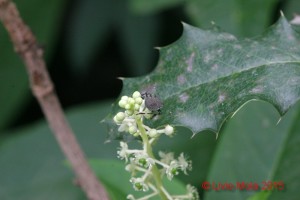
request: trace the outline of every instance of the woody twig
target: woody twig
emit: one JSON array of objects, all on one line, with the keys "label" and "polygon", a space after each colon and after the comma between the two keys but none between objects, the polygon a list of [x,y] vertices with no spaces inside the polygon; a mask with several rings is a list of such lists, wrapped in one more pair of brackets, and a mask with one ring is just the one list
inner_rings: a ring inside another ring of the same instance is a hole
[{"label": "woody twig", "polygon": [[107,200],[108,198],[106,191],[100,182],[99,182],[90,168],[80,147],[65,117],[63,112],[52,82],[47,71],[45,62],[43,58],[43,51],[38,44],[35,37],[28,26],[22,20],[14,3],[9,0],[0,0],[0,19],[7,30],[11,39],[15,50],[20,56],[25,64],[29,76],[31,88],[34,95],[38,101],[53,133],[63,152],[70,162],[80,185],[90,200]]}]

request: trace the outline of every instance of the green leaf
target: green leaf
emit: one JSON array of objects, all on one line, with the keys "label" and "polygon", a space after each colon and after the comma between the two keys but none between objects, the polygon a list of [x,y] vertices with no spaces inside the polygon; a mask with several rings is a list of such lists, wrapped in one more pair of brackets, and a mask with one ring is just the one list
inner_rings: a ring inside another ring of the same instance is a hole
[{"label": "green leaf", "polygon": [[[44,200],[63,199],[70,199],[74,200],[85,199],[85,196],[78,187],[73,184],[74,174],[64,165],[65,159],[46,122],[41,122],[22,128],[6,134],[11,136],[0,143],[0,199]],[[107,113],[109,110],[111,102],[104,102],[101,104],[84,106],[74,109],[68,112],[68,118],[77,138],[87,157],[91,157],[105,159],[117,159],[116,149],[120,145],[117,143],[103,144],[107,136],[106,127],[99,122]]]},{"label": "green leaf", "polygon": [[286,1],[283,10],[285,14],[288,19],[292,19],[295,15],[299,15],[300,13],[300,2],[296,0],[288,0],[290,1]]},{"label": "green leaf", "polygon": [[[300,72],[299,61],[300,57],[299,36],[291,27],[283,16],[279,22],[262,35],[253,39],[237,39],[232,35],[215,30],[205,31],[185,24],[182,37],[173,44],[160,49],[160,57],[158,65],[154,71],[146,76],[135,78],[126,78],[122,81],[124,85],[121,95],[130,95],[136,90],[142,91],[150,87],[153,91],[163,102],[162,114],[147,123],[152,127],[157,127],[167,124],[189,127],[195,133],[208,129],[219,132],[221,126],[227,118],[233,115],[242,105],[251,100],[258,99],[272,103],[282,116],[299,99],[300,91],[299,85],[300,81]],[[117,105],[114,105],[112,113],[116,113],[119,109]],[[113,117],[108,116],[107,121]]]},{"label": "green leaf", "polygon": [[161,10],[164,9],[172,7],[184,2],[186,0],[150,0],[152,1],[146,0],[130,0],[129,3],[131,10],[137,13],[141,13],[146,14],[156,12]]},{"label": "green leaf", "polygon": [[[24,65],[18,55],[15,53],[10,40],[6,31],[1,24],[0,29],[1,58],[0,61],[0,92],[1,96],[0,99],[0,130],[2,129],[12,120],[16,113],[20,112],[21,107],[27,101],[29,94],[29,86],[27,74]],[[46,1],[33,0],[25,1],[16,0],[16,4],[24,20],[30,27],[36,36],[40,44],[46,47],[46,57],[48,57],[51,53],[57,31],[58,21],[65,2],[60,0]]]},{"label": "green leaf", "polygon": [[[199,27],[209,27],[212,21],[223,27],[228,32],[241,36],[251,36],[258,34],[266,28],[273,19],[274,13],[273,13],[278,3],[278,0],[263,0],[265,1],[257,0],[248,1],[240,0],[229,0],[225,1],[221,0],[190,0],[186,1],[182,0],[158,0],[154,1],[142,0],[130,0],[129,5],[132,10],[137,13],[146,14],[162,11],[178,5],[182,5],[186,15],[192,24],[194,24]],[[291,0],[287,2],[290,4]]]},{"label": "green leaf", "polygon": [[145,74],[150,71],[151,67],[152,59],[155,51],[153,48],[158,35],[158,18],[150,16],[137,16],[131,13],[127,10],[121,10],[118,12],[123,14],[116,26],[119,27],[118,35],[120,39],[121,49],[128,64],[129,73],[134,76]]},{"label": "green leaf", "polygon": [[262,192],[258,192],[252,196],[246,199],[249,200],[267,200],[271,194],[273,192],[271,191],[260,191]]},{"label": "green leaf", "polygon": [[299,109],[298,112],[294,120],[294,124],[290,128],[288,132],[285,136],[283,143],[283,145],[279,148],[280,152],[277,156],[276,161],[276,165],[274,165],[270,179],[273,181],[282,181],[284,184],[283,190],[279,191],[274,188],[275,191],[270,195],[270,200],[276,200],[285,198],[287,196],[292,200],[298,199],[300,195],[300,191],[296,188],[300,188],[300,174],[299,169],[300,161],[299,157],[300,147],[300,115]]},{"label": "green leaf", "polygon": [[[273,200],[275,196],[279,198],[298,199],[300,193],[296,188],[300,187],[298,168],[300,164],[295,160],[296,152],[300,152],[300,145],[296,144],[292,146],[286,142],[288,140],[297,141],[295,137],[291,137],[291,127],[299,123],[300,104],[294,107],[282,119],[278,125],[275,124],[278,122],[278,115],[272,106],[264,102],[258,103],[251,102],[244,107],[228,123],[218,140],[218,147],[214,153],[209,172],[206,180],[210,183],[231,183],[236,185],[236,182],[255,183],[259,184],[259,189],[255,190],[253,189],[240,191],[239,189],[232,191],[221,190],[217,191],[213,189],[205,191],[204,200],[214,199],[235,200],[251,198],[268,199]],[[273,182],[284,181],[285,191],[273,190],[263,194],[262,189],[264,185],[263,181],[269,181]],[[290,149],[294,149],[295,157],[290,154],[281,153]],[[289,168],[282,169],[283,160],[289,164]],[[274,175],[279,168],[283,173],[281,177]],[[293,133],[295,136],[300,134]]]},{"label": "green leaf", "polygon": [[[287,17],[287,18],[291,20],[290,23],[294,25],[293,27],[296,31],[300,32],[300,29],[299,22],[295,25],[294,23],[298,21],[299,21],[300,7],[300,2],[296,0],[290,0],[286,2],[286,5],[285,5],[283,10]],[[299,20],[296,20],[297,19]]]},{"label": "green leaf", "polygon": [[112,25],[113,20],[114,16],[112,10],[114,7],[114,1],[109,1],[88,0],[84,1],[76,1],[75,6],[70,23],[70,28],[67,32],[68,36],[66,41],[69,48],[67,53],[73,66],[73,70],[79,74],[85,72],[85,68],[95,52],[104,43],[108,33]]},{"label": "green leaf", "polygon": [[[72,69],[77,75],[87,71],[89,64],[93,58],[99,54],[98,50],[100,49],[100,51],[110,37],[112,31],[117,36],[117,40],[120,44],[121,50],[124,55],[125,61],[127,61],[130,74],[134,76],[144,74],[149,71],[150,67],[151,56],[154,54],[153,46],[157,37],[158,21],[156,17],[150,16],[138,16],[131,13],[127,7],[127,1],[95,0],[89,0],[85,1],[80,1],[75,4],[75,8],[70,23],[70,28],[67,33],[67,44],[69,48],[68,55],[70,61],[72,65]],[[94,27],[90,25],[94,23]]]},{"label": "green leaf", "polygon": [[252,36],[258,34],[266,28],[269,24],[274,14],[273,13],[278,0],[263,0],[265,1],[257,0],[248,1],[240,0],[229,0],[225,1],[221,0],[192,0],[187,2],[185,6],[185,10],[187,15],[196,26],[203,27],[209,27],[210,23],[213,21],[223,27],[228,32],[235,34],[239,36]]}]

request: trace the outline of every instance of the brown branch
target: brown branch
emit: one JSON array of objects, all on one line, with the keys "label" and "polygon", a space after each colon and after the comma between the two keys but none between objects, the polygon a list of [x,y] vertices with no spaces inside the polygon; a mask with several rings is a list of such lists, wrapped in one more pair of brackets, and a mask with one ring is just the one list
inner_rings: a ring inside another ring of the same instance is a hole
[{"label": "brown branch", "polygon": [[84,155],[75,137],[64,116],[60,103],[54,90],[53,84],[48,74],[43,56],[43,51],[39,46],[34,36],[28,26],[24,24],[14,3],[9,0],[0,0],[0,19],[3,23],[9,34],[13,43],[15,51],[21,56],[26,66],[29,75],[31,87],[33,93],[37,99],[58,142],[63,152],[70,162],[79,182],[80,185],[90,200],[106,200],[108,197],[102,185],[98,181],[94,174],[91,170],[87,163]]}]

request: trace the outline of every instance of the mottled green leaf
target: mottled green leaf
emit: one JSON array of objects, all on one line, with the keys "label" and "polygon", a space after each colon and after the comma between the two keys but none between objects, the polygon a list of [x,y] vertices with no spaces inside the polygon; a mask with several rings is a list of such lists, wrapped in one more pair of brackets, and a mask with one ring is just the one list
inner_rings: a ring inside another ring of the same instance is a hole
[{"label": "mottled green leaf", "polygon": [[[195,133],[208,129],[218,132],[223,122],[249,100],[258,99],[272,103],[282,116],[299,98],[300,92],[300,69],[299,62],[300,58],[299,35],[291,27],[283,16],[277,23],[261,36],[251,39],[237,39],[233,35],[215,30],[202,30],[185,24],[182,37],[173,44],[160,49],[160,57],[158,65],[154,71],[146,76],[135,78],[127,78],[123,80],[124,87],[121,95],[130,95],[136,90],[142,91],[151,87],[153,91],[163,102],[162,114],[153,119],[148,121],[149,125],[156,127],[168,124],[188,127]],[[118,106],[114,105],[112,114],[119,110]]]}]

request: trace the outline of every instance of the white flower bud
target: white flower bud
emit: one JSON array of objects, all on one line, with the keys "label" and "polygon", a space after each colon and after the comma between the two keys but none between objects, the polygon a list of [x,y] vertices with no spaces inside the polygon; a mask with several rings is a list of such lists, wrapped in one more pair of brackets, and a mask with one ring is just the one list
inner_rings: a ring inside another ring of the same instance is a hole
[{"label": "white flower bud", "polygon": [[127,103],[127,102],[128,101],[124,100],[121,99],[118,103],[118,104],[121,108],[125,108],[125,107]]},{"label": "white flower bud", "polygon": [[117,120],[117,116],[114,116],[113,120],[118,124],[120,123],[118,119]]},{"label": "white flower bud", "polygon": [[131,106],[128,102],[125,106],[126,111],[127,110],[130,110],[131,108]]},{"label": "white flower bud", "polygon": [[141,97],[137,97],[139,98],[135,98],[135,102],[140,105],[142,104],[143,100]]},{"label": "white flower bud", "polygon": [[137,128],[134,126],[130,126],[128,130],[130,134],[135,134],[137,132]]},{"label": "white flower bud", "polygon": [[158,135],[158,133],[156,129],[151,129],[148,133],[149,136],[152,137],[157,137]]},{"label": "white flower bud", "polygon": [[119,114],[118,112],[116,116],[115,116],[118,121],[121,122],[125,119],[125,113],[121,112],[119,112]]},{"label": "white flower bud", "polygon": [[128,116],[134,115],[132,114],[135,113],[131,110],[127,110],[125,111]]},{"label": "white flower bud", "polygon": [[134,110],[139,110],[140,106],[139,104],[134,104]]},{"label": "white flower bud", "polygon": [[132,96],[133,98],[137,98],[142,96],[141,95],[139,91],[135,91]]},{"label": "white flower bud", "polygon": [[122,95],[121,100],[127,101],[128,100],[128,96],[123,96]]},{"label": "white flower bud", "polygon": [[168,125],[165,127],[165,134],[169,136],[171,136],[174,132],[174,128],[172,126]]},{"label": "white flower bud", "polygon": [[130,105],[134,105],[135,104],[135,100],[132,98],[130,97],[128,98],[128,102]]},{"label": "white flower bud", "polygon": [[133,135],[134,137],[138,137],[139,136],[139,132],[138,131],[134,134]]},{"label": "white flower bud", "polygon": [[127,199],[130,200],[136,200],[136,199],[132,194],[128,194],[130,195],[127,195]]}]

